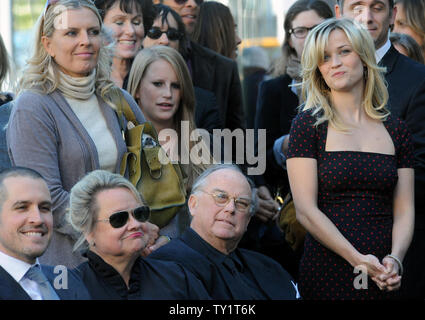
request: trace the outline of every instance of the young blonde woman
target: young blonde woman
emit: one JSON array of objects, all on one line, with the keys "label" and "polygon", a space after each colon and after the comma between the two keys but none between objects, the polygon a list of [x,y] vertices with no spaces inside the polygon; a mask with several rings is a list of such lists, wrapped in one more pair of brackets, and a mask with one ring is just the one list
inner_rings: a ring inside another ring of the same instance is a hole
[{"label": "young blonde woman", "polygon": [[308,92],[302,111],[293,121],[290,134],[287,165],[291,189],[294,199],[298,219],[308,231],[299,273],[300,294],[306,299],[387,299],[392,297],[401,284],[403,269],[402,261],[411,241],[414,221],[413,146],[406,125],[400,120],[390,115],[386,108],[388,96],[382,74],[383,70],[376,65],[374,45],[367,31],[351,20],[345,19],[330,19],[313,29],[307,39],[302,59],[303,71],[303,93]]},{"label": "young blonde woman", "polygon": [[[143,49],[136,57],[133,63],[129,78],[129,91],[139,105],[147,120],[151,122],[158,133],[160,142],[172,161],[180,163],[181,167],[187,178],[185,186],[189,195],[194,179],[212,162],[209,145],[202,140],[198,143],[188,136],[195,133],[196,126],[194,122],[194,108],[195,104],[194,91],[189,72],[185,62],[179,52],[170,47],[161,45]],[[181,234],[189,224],[187,210],[182,210],[171,220],[169,224],[161,229],[161,233],[173,237]],[[204,136],[209,138],[209,134]]]}]

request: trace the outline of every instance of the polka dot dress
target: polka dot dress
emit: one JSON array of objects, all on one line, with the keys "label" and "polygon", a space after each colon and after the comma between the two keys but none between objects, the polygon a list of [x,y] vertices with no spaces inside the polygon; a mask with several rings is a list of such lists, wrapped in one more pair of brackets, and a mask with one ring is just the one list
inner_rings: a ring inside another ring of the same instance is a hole
[{"label": "polka dot dress", "polygon": [[[325,151],[327,132],[327,122],[314,128],[315,118],[308,112],[302,112],[293,120],[288,151],[288,158],[299,157],[316,158],[318,167],[318,207],[335,225],[345,238],[362,254],[373,254],[380,260],[391,251],[393,215],[392,209],[393,201],[393,192],[398,179],[397,168],[411,168],[413,164],[413,147],[405,124],[391,115],[384,123],[393,141],[396,151],[395,155],[353,151]],[[299,274],[299,288],[304,299],[346,300],[359,299],[389,299],[395,294],[381,291],[369,277],[367,283],[359,278],[360,272],[354,273],[354,268],[342,258],[317,242],[311,235],[307,234],[305,241],[304,254],[301,260]]]}]

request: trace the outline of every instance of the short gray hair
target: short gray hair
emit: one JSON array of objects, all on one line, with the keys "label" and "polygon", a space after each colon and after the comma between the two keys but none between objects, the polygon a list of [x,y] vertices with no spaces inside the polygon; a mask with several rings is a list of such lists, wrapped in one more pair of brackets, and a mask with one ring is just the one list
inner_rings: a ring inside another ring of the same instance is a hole
[{"label": "short gray hair", "polygon": [[110,189],[120,188],[124,188],[129,190],[140,204],[144,204],[144,201],[137,189],[133,186],[131,182],[126,179],[121,175],[102,170],[96,170],[89,173],[76,184],[72,187],[70,195],[70,207],[67,213],[67,220],[73,228],[79,235],[79,237],[74,246],[74,252],[81,248],[86,249],[88,248],[88,244],[85,238],[85,235],[91,232],[97,218],[98,210],[98,204],[96,200],[96,197],[99,192]]},{"label": "short gray hair", "polygon": [[251,205],[250,214],[252,215],[256,212],[257,204],[257,199],[256,194],[255,185],[251,179],[244,174],[240,167],[235,164],[224,164],[216,164],[209,167],[200,174],[194,182],[192,186],[191,194],[197,193],[200,188],[205,186],[205,181],[211,174],[220,170],[226,170],[224,169],[232,170],[241,174],[247,181],[251,188],[251,201],[252,201]]}]

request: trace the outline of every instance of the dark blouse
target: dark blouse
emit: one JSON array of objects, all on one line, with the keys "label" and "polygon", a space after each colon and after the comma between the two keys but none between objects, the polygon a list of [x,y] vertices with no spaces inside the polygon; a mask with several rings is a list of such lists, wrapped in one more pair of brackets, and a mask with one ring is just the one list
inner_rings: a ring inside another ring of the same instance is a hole
[{"label": "dark blouse", "polygon": [[210,298],[200,281],[178,264],[168,261],[161,261],[149,259],[138,258],[133,266],[128,287],[121,276],[112,266],[108,264],[99,256],[92,251],[88,251],[87,254],[88,261],[83,263],[75,269],[80,275],[93,299],[106,300],[196,300],[205,300]]}]

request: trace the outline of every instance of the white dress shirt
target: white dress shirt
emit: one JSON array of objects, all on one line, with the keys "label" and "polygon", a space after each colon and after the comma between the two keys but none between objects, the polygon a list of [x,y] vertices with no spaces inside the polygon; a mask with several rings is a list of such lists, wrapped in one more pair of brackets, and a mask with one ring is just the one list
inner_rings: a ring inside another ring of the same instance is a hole
[{"label": "white dress shirt", "polygon": [[[37,283],[25,277],[25,275],[27,272],[33,265],[27,263],[23,261],[10,256],[0,251],[0,266],[13,277],[15,281],[19,283],[26,293],[30,296],[32,300],[42,300],[42,296]],[[35,265],[39,264],[38,260],[37,258]]]},{"label": "white dress shirt", "polygon": [[380,61],[386,53],[387,53],[391,46],[391,42],[388,38],[386,43],[380,48],[376,50],[375,54],[376,60],[377,63],[381,62]]}]

